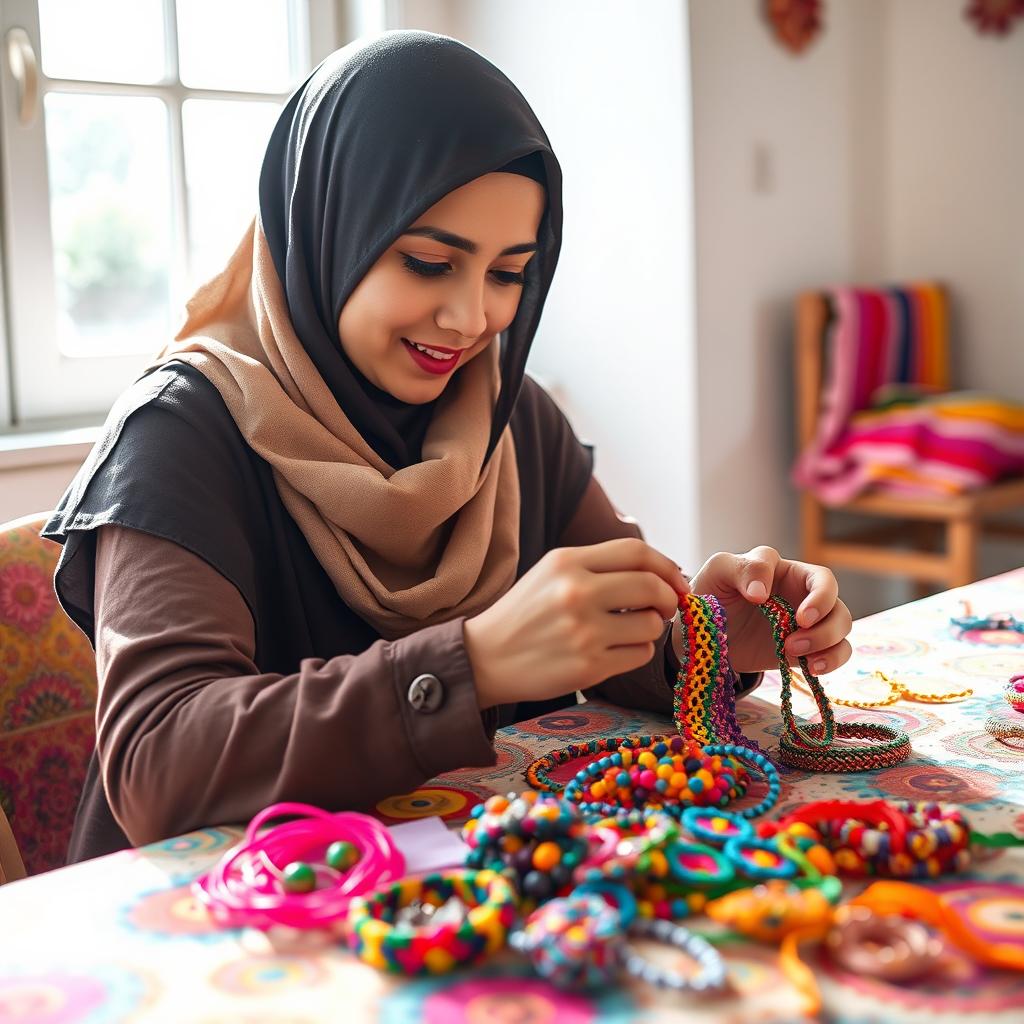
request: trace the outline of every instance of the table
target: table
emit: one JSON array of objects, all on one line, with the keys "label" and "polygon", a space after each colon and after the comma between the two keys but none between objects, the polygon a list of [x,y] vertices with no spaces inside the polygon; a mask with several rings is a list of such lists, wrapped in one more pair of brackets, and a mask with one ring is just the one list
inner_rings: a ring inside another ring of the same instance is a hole
[{"label": "table", "polygon": [[[205,921],[187,886],[241,834],[237,827],[209,828],[140,849],[123,852],[0,887],[0,1022],[144,1021],[169,1023],[379,1021],[389,1024],[574,1024],[672,1021],[785,1022],[800,1020],[797,997],[777,969],[774,949],[745,942],[723,947],[738,995],[726,1000],[665,994],[634,985],[595,995],[565,995],[535,979],[511,955],[472,972],[408,983],[384,977],[335,947],[306,953],[273,951],[259,934],[221,931]],[[976,830],[1024,832],[1024,756],[985,733],[984,718],[1002,704],[1001,690],[1009,675],[1024,671],[1024,636],[1006,632],[953,637],[947,623],[965,597],[978,613],[1009,611],[1024,618],[1024,568],[857,621],[851,639],[856,655],[825,683],[837,695],[850,696],[876,668],[905,680],[916,690],[974,688],[974,696],[952,706],[906,703],[868,712],[837,707],[838,718],[893,722],[910,732],[915,754],[900,766],[872,773],[814,776],[784,770],[781,809],[826,797],[936,799],[962,804]],[[666,722],[653,716],[593,702],[501,730],[496,739],[498,762],[494,769],[451,772],[416,793],[383,801],[378,810],[389,821],[438,812],[454,826],[480,797],[525,787],[521,772],[534,756],[575,739],[665,729]],[[984,970],[957,958],[947,976],[904,989],[849,975],[812,956],[831,1020],[854,1024],[870,1021],[962,1021],[971,1013],[990,1021],[1024,1020],[1024,975]],[[1024,883],[1024,849],[1005,851],[940,884],[968,901],[992,925],[1024,937],[1024,920],[1000,900],[1003,882]],[[771,745],[781,726],[777,672],[738,707],[746,734]],[[810,698],[797,693],[797,713],[812,709]]]}]

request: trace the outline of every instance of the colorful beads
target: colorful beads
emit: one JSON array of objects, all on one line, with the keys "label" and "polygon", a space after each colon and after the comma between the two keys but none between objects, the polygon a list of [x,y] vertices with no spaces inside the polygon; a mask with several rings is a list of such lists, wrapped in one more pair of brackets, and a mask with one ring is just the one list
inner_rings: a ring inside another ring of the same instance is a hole
[{"label": "colorful beads", "polygon": [[590,851],[589,833],[578,808],[565,800],[531,791],[520,794],[497,795],[474,807],[462,831],[462,837],[471,848],[466,861],[468,867],[502,872],[513,878],[523,899],[537,903],[569,891],[575,869],[584,862]]},{"label": "colorful beads", "polygon": [[798,813],[802,820],[787,815],[777,823],[767,823],[758,830],[764,836],[788,832],[792,837],[796,824],[813,835],[804,841],[823,844],[831,853],[837,872],[852,876],[926,879],[967,867],[970,862],[970,826],[961,811],[950,805],[930,802],[874,801],[861,804],[850,801],[824,801],[804,806]]},{"label": "colorful beads", "polygon": [[575,760],[615,752],[622,746],[627,744],[636,747],[647,747],[653,742],[666,740],[665,736],[625,736],[594,739],[552,751],[534,760],[528,767],[525,774],[526,780],[532,789],[543,792],[561,793],[564,787],[561,783],[551,778],[549,773],[557,767]]},{"label": "colorful beads", "polygon": [[[457,966],[476,962],[502,948],[517,912],[516,892],[507,879],[492,871],[467,871],[405,878],[370,895],[353,900],[348,917],[349,944],[354,953],[367,964],[382,970],[412,976],[446,973]],[[416,901],[439,907],[455,896],[468,908],[463,921],[434,923],[419,928],[395,923],[396,912]]]},{"label": "colorful beads", "polygon": [[628,740],[609,756],[592,761],[577,773],[564,789],[565,799],[579,806],[584,818],[590,820],[636,809],[659,810],[677,817],[683,807],[691,805],[721,807],[746,793],[747,775],[734,747],[733,751],[705,749],[678,736],[637,747]]},{"label": "colorful beads", "polygon": [[562,989],[606,985],[614,981],[620,967],[621,943],[621,916],[598,894],[577,892],[568,897],[552,900],[536,910],[529,916],[522,931],[514,933],[511,940],[512,947],[527,955],[537,973]]},{"label": "colorful beads", "polygon": [[727,979],[724,963],[720,953],[704,939],[691,933],[687,929],[664,920],[641,920],[637,921],[632,930],[632,934],[653,939],[673,946],[695,961],[698,969],[694,974],[665,970],[633,951],[626,954],[624,962],[626,973],[657,987],[697,992],[722,990],[726,985]]}]

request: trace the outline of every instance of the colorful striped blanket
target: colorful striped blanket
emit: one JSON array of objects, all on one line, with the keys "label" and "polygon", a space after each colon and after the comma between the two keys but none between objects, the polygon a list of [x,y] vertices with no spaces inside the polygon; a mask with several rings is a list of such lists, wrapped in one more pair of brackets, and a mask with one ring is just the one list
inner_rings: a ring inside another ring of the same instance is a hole
[{"label": "colorful striped blanket", "polygon": [[1024,473],[1024,403],[979,393],[949,391],[948,311],[945,292],[939,285],[928,283],[876,291],[837,289],[828,293],[831,312],[822,342],[825,361],[824,387],[816,437],[795,463],[792,478],[799,487],[811,489],[825,504],[842,504],[868,490],[914,496],[953,495]]}]

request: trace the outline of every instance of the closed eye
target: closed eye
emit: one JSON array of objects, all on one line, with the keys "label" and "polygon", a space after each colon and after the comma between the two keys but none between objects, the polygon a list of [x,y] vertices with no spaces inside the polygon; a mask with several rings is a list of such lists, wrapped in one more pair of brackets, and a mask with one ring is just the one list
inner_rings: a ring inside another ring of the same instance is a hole
[{"label": "closed eye", "polygon": [[[423,277],[439,277],[450,273],[452,269],[450,264],[446,262],[436,262],[420,260],[408,254],[401,254],[404,266],[413,273]],[[514,272],[498,270],[492,270],[492,274],[498,283],[504,286],[525,284],[525,277],[523,272]]]}]

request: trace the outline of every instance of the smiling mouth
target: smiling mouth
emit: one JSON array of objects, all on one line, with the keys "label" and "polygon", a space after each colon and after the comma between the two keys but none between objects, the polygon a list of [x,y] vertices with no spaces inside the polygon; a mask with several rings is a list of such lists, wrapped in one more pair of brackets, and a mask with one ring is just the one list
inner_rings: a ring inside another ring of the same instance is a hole
[{"label": "smiling mouth", "polygon": [[410,340],[404,337],[402,340],[417,351],[442,364],[451,362],[459,358],[461,352],[445,352],[437,349],[433,349]]}]

